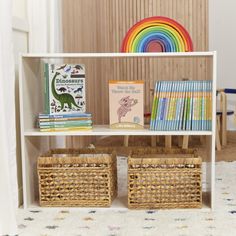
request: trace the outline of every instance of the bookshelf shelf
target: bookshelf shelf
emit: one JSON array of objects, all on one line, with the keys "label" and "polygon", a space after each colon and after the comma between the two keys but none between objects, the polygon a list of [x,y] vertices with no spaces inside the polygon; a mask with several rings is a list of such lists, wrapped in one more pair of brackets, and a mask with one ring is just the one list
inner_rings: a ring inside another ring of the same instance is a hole
[{"label": "bookshelf shelf", "polygon": [[109,135],[116,136],[124,135],[124,136],[128,135],[133,136],[143,136],[141,135],[149,136],[158,135],[156,136],[169,135],[175,136],[182,135],[197,136],[201,135],[210,136],[212,135],[212,131],[152,131],[147,128],[138,130],[120,130],[110,129],[108,125],[95,125],[91,131],[85,131],[57,132],[41,132],[37,129],[27,130],[24,132],[24,136],[105,136]]},{"label": "bookshelf shelf", "polygon": [[[212,79],[213,83],[213,87],[212,94],[216,94],[216,52],[190,52],[188,53],[116,53],[71,53],[49,54],[24,54],[20,55],[19,79],[20,85],[20,101],[21,135],[22,168],[23,184],[23,192],[24,208],[40,207],[34,203],[38,201],[38,193],[37,174],[36,167],[37,157],[51,147],[51,138],[55,137],[80,136],[158,136],[172,135],[206,136],[204,173],[205,175],[203,180],[204,190],[203,206],[202,211],[214,209],[215,186],[215,130],[209,131],[149,131],[148,126],[141,130],[115,130],[109,128],[107,116],[108,98],[108,92],[102,83],[106,83],[114,76],[117,80],[122,76],[132,80],[143,78],[145,79],[153,78],[147,81],[148,86],[154,83],[156,77],[153,71],[146,72],[152,68],[161,72],[162,77],[158,80],[166,80],[166,75],[169,71],[168,66],[173,66],[171,77],[172,80],[177,80],[179,75],[185,77],[187,72],[191,79]],[[38,114],[43,111],[44,105],[43,96],[44,92],[42,70],[42,62],[46,62],[55,63],[84,63],[86,68],[86,79],[88,83],[86,86],[88,97],[88,106],[94,116],[95,124],[91,131],[61,132],[41,132],[35,128],[35,121]],[[212,96],[212,127],[215,127],[216,100]],[[117,199],[113,204],[112,209],[119,207],[127,207]],[[124,71],[118,71],[115,66],[117,62]],[[150,97],[146,90],[145,101],[150,101]],[[103,97],[100,103],[95,99],[99,96]],[[129,73],[125,75],[125,68],[130,68]],[[149,64],[157,63],[156,67],[148,66]],[[109,64],[103,70],[99,67]],[[179,59],[180,64],[177,68],[175,66]],[[203,67],[207,66],[209,73]],[[90,96],[89,89],[93,89]],[[101,116],[96,116],[99,111]],[[196,72],[202,69],[202,73]],[[184,69],[186,66],[191,68]],[[194,67],[195,63],[199,65]],[[164,60],[163,64],[160,60]],[[133,75],[130,71],[134,71]]]}]

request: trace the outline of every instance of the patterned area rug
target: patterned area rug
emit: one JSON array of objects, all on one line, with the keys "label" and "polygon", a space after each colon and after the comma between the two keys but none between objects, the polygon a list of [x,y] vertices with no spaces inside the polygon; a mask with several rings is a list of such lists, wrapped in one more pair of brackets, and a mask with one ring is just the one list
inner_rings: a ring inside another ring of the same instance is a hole
[{"label": "patterned area rug", "polygon": [[[107,209],[70,208],[57,210],[59,209],[36,208],[36,210],[25,210],[19,209],[17,216],[19,232],[19,236],[134,236],[196,236],[236,236],[236,162],[218,162],[216,165],[216,207],[215,212],[194,210],[128,210],[127,208]],[[125,198],[127,192],[126,160],[121,158],[119,162],[119,166],[118,180],[120,196]]]}]

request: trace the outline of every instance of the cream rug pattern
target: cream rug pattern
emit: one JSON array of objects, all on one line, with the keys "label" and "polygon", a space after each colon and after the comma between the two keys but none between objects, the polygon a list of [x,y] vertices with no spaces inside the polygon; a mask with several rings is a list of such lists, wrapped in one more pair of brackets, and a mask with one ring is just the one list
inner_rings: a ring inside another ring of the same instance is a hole
[{"label": "cream rug pattern", "polygon": [[[17,215],[18,227],[20,236],[173,236],[236,236],[236,162],[216,162],[216,208],[214,212],[209,211],[189,210],[129,210],[125,208],[110,209],[74,208],[58,209],[38,208],[26,210],[19,209]],[[118,186],[119,194],[125,198],[127,194],[127,170],[125,158],[121,158],[118,162]]]}]

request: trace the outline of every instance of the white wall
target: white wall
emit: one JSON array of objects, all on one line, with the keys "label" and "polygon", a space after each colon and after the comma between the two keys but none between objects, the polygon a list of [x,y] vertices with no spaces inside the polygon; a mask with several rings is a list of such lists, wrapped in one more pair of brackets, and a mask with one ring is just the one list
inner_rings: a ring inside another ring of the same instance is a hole
[{"label": "white wall", "polygon": [[[20,128],[19,105],[18,82],[18,71],[19,53],[32,52],[62,52],[62,47],[61,22],[61,14],[60,12],[61,0],[13,0],[13,9],[12,13],[13,17],[13,28],[14,50],[16,74],[16,116],[17,138],[17,159],[18,175],[19,197],[20,195],[19,203],[22,204],[22,184],[21,161]],[[50,144],[53,146],[65,146],[65,138],[59,138],[57,139],[52,139]]]},{"label": "white wall", "polygon": [[27,0],[13,0],[13,16],[23,19],[26,19],[27,17]]},{"label": "white wall", "polygon": [[19,201],[19,205],[23,204],[22,203],[22,180],[21,175],[22,177],[21,168],[21,160],[20,137],[20,126],[19,119],[20,121],[19,112],[19,98],[18,87],[19,89],[18,75],[19,53],[28,52],[28,36],[29,30],[27,12],[27,1],[25,0],[13,0],[13,10],[12,14],[13,18],[13,36],[15,64],[16,76],[15,86],[16,104],[16,119],[17,147],[17,168],[18,174],[17,172],[18,177]]},{"label": "white wall", "polygon": [[[216,50],[218,54],[218,75],[217,88],[236,88],[236,75],[235,71],[236,67],[236,29],[235,25],[236,19],[236,0],[209,0],[209,4],[210,16],[209,20],[210,38],[210,50]],[[236,110],[236,94],[228,96],[228,109]],[[228,120],[228,129],[236,130],[236,124],[234,121],[234,116],[231,116]]]}]

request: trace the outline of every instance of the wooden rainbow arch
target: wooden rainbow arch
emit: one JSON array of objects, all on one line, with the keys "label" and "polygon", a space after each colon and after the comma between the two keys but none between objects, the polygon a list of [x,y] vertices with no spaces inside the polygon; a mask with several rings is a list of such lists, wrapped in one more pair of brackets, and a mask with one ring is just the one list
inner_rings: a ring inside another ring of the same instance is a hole
[{"label": "wooden rainbow arch", "polygon": [[175,20],[165,17],[158,16],[154,17],[146,18],[133,25],[127,33],[123,41],[121,51],[124,52],[189,52],[193,51],[193,45],[192,40],[189,34],[185,28]]}]

